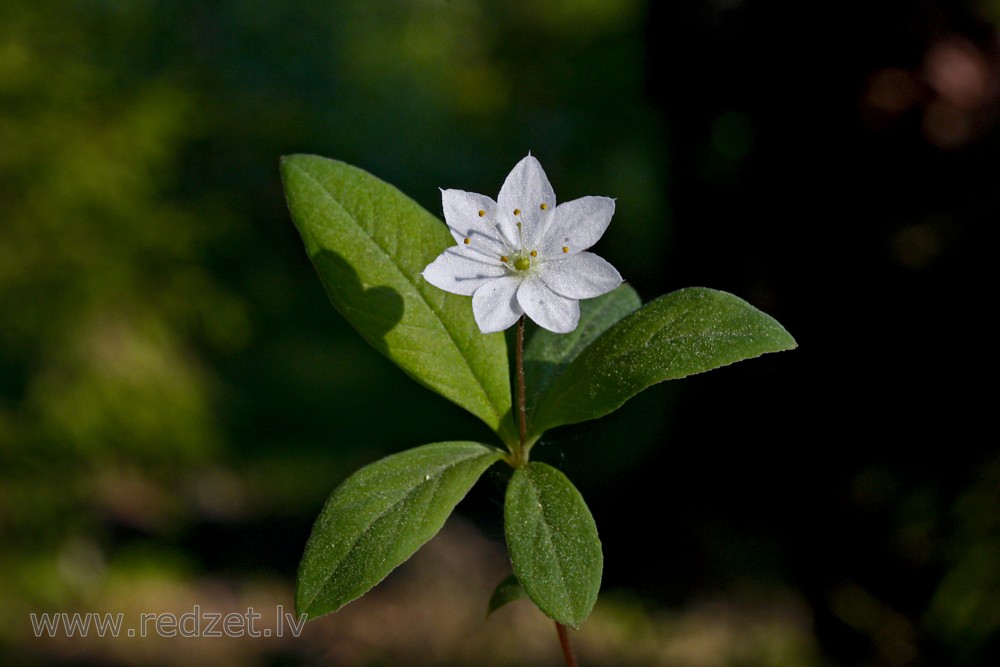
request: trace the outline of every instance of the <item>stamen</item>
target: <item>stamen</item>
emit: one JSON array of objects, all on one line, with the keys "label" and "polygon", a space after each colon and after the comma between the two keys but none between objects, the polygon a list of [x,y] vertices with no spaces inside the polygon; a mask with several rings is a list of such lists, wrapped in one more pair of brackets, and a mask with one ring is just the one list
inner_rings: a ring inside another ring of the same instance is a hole
[{"label": "stamen", "polygon": [[464,243],[465,245],[469,245],[471,241],[471,239],[467,237],[467,238],[464,239]]},{"label": "stamen", "polygon": [[509,257],[505,255],[504,255],[500,257],[500,261],[504,263],[509,263]]},{"label": "stamen", "polygon": [[517,216],[521,214],[521,210],[519,208],[515,208],[513,212],[514,215]]},{"label": "stamen", "polygon": [[[498,237],[503,245],[507,246],[509,242],[505,233],[500,229],[499,221],[493,219],[492,225]],[[478,213],[479,217],[485,217],[486,213],[485,210],[479,210]],[[488,223],[491,221],[487,221]]]},{"label": "stamen", "polygon": [[562,249],[563,253],[567,253],[569,252],[569,248],[565,246],[563,246]]},{"label": "stamen", "polygon": [[540,205],[540,209],[543,210],[547,210],[548,206],[546,203],[541,203]]},{"label": "stamen", "polygon": [[537,250],[534,250],[530,251],[530,256],[533,257],[537,257],[538,253],[537,254]]}]

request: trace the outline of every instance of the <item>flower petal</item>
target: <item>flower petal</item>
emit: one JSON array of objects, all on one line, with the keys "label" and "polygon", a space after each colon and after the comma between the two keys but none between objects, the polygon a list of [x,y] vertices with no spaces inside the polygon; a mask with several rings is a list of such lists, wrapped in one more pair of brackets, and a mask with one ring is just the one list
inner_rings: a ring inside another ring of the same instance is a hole
[{"label": "flower petal", "polygon": [[538,250],[543,257],[556,257],[562,254],[573,254],[589,248],[599,240],[609,225],[615,209],[615,203],[613,199],[606,197],[588,196],[559,205],[553,213],[550,223],[543,233],[538,245]]},{"label": "flower petal", "polygon": [[[517,164],[507,177],[499,193],[497,200],[502,216],[510,216],[511,224],[516,225],[517,220],[521,222],[525,249],[535,246],[539,230],[543,228],[556,208],[555,194],[543,169],[538,160],[529,154]],[[519,211],[516,216],[514,210]]]},{"label": "flower petal", "polygon": [[521,283],[521,277],[509,275],[486,282],[473,294],[472,303],[474,317],[482,333],[490,333],[505,330],[514,324],[523,312],[516,298],[518,287]]},{"label": "flower petal", "polygon": [[454,246],[446,249],[430,264],[425,268],[421,275],[431,284],[446,291],[468,297],[487,282],[505,275],[507,271],[499,261],[491,262],[485,260],[475,251],[462,246]]},{"label": "flower petal", "polygon": [[[442,205],[445,221],[457,243],[464,244],[465,239],[470,239],[470,245],[478,246],[492,255],[499,256],[506,253],[511,242],[502,235],[511,232],[505,229],[503,233],[497,228],[498,212],[497,203],[487,196],[455,189],[441,189]],[[516,239],[516,228],[513,237]],[[483,215],[478,215],[481,210]]]},{"label": "flower petal", "polygon": [[609,292],[622,283],[623,279],[615,267],[601,257],[589,252],[581,252],[561,260],[545,262],[541,267],[540,275],[545,284],[557,294],[573,299],[583,299],[596,297]]},{"label": "flower petal", "polygon": [[555,333],[566,333],[575,329],[579,322],[580,314],[579,301],[555,294],[540,278],[533,277],[523,281],[517,292],[517,301],[529,317],[540,326]]}]

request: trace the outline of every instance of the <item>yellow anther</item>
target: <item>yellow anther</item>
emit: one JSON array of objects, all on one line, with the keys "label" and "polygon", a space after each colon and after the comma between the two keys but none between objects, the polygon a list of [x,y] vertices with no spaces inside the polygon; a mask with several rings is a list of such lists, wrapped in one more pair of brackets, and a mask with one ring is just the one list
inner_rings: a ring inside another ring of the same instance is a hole
[{"label": "yellow anther", "polygon": [[520,215],[521,211],[519,208],[515,208],[513,212],[514,215],[516,216]]},{"label": "yellow anther", "polygon": [[469,245],[471,241],[470,238],[465,238],[464,240],[464,244],[467,245]]},{"label": "yellow anther", "polygon": [[534,250],[530,251],[530,256],[533,257],[537,257],[538,253],[537,254],[537,250]]},{"label": "yellow anther", "polygon": [[547,210],[548,206],[546,203],[541,203],[540,205],[540,209],[543,210]]},{"label": "yellow anther", "polygon": [[569,248],[565,246],[563,246],[562,249],[563,253],[567,253],[569,252]]},{"label": "yellow anther", "polygon": [[480,217],[484,217],[486,214],[485,210],[479,210],[478,212],[478,216]]},{"label": "yellow anther", "polygon": [[500,261],[504,263],[509,263],[509,257],[505,255],[504,255],[500,257]]}]

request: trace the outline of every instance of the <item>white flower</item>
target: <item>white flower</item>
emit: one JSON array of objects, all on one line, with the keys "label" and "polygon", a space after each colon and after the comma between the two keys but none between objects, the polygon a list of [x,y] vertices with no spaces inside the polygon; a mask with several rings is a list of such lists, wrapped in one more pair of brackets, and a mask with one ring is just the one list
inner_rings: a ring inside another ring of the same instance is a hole
[{"label": "white flower", "polygon": [[508,329],[524,313],[540,326],[556,333],[566,333],[576,328],[580,317],[579,299],[592,298],[609,292],[623,282],[619,272],[608,262],[596,255],[585,251],[598,241],[610,223],[615,207],[614,200],[606,197],[589,196],[558,205],[552,188],[538,160],[529,154],[517,164],[506,178],[496,202],[484,195],[451,189],[441,191],[445,221],[458,244],[447,249],[421,273],[431,285],[459,295],[471,296],[475,320],[484,334]]}]

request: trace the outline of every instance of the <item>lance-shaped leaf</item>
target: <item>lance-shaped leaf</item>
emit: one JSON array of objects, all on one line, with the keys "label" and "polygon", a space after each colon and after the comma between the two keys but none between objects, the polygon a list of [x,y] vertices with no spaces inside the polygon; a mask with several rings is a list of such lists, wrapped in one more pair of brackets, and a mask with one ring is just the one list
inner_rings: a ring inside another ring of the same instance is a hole
[{"label": "lance-shaped leaf", "polygon": [[389,456],[362,468],[347,479],[331,495],[315,524],[300,565],[296,598],[296,612],[314,618],[336,610],[367,592],[438,532],[453,509],[487,468],[502,457],[500,450],[473,442],[442,442],[423,446]]},{"label": "lance-shaped leaf", "polygon": [[511,417],[511,397],[506,344],[503,334],[482,335],[475,323],[469,299],[450,294],[428,284],[419,273],[445,249],[454,243],[445,224],[395,188],[358,168],[318,156],[296,155],[282,159],[282,174],[290,213],[333,304],[369,343],[420,383],[472,412],[510,443],[516,438]]},{"label": "lance-shaped leaf", "polygon": [[596,418],[615,410],[640,391],[658,382],[680,378],[762,355],[796,347],[795,339],[775,320],[732,294],[704,288],[688,288],[662,296],[616,323],[576,357],[539,400],[528,428],[533,436],[550,428]]},{"label": "lance-shaped leaf", "polygon": [[595,522],[580,493],[560,471],[543,463],[532,462],[514,472],[507,490],[505,502],[505,535],[515,575],[529,597],[543,613],[561,623],[576,628],[587,619],[597,599],[603,570],[603,556]]},{"label": "lance-shaped leaf", "polygon": [[611,326],[641,306],[641,299],[631,286],[623,284],[607,294],[580,302],[581,314],[577,328],[566,334],[557,334],[539,327],[525,347],[524,366],[528,394],[526,404],[529,414],[533,412],[538,401],[552,383],[580,353]]}]

